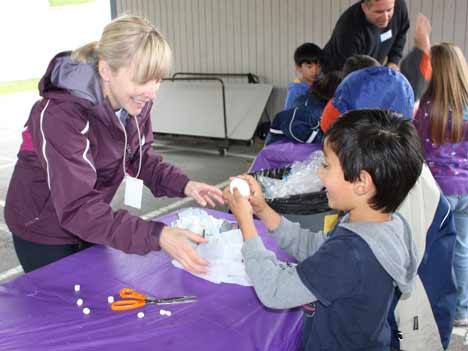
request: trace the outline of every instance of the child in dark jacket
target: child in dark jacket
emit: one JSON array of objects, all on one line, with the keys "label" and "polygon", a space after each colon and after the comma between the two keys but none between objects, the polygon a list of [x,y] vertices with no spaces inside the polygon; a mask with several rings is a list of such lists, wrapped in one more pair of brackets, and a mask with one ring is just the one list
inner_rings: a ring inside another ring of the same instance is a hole
[{"label": "child in dark jacket", "polygon": [[332,98],[338,85],[341,83],[341,72],[336,71],[332,71],[316,82],[311,86],[307,94],[298,96],[295,101],[292,108],[278,113],[273,121],[266,139],[265,144],[267,145],[277,141],[286,140],[301,143],[321,143],[323,138],[323,134],[320,129],[320,119],[323,110],[328,101]]},{"label": "child in dark jacket", "polygon": [[[333,231],[326,236],[323,232],[313,233],[282,217],[265,203],[259,184],[250,176],[240,176],[249,182],[251,193],[250,198],[242,197],[236,189],[233,194],[226,188],[223,195],[240,226],[245,242],[242,250],[247,272],[262,303],[271,308],[288,308],[304,306],[304,320],[302,346],[303,350],[389,350],[391,332],[386,318],[396,289],[410,294],[417,271],[417,255],[411,232],[403,218],[394,213],[415,183],[423,166],[422,148],[416,131],[411,122],[392,112],[379,110],[355,110],[344,114],[326,133],[324,143],[325,161],[318,174],[327,189],[328,203],[331,208],[346,212]],[[262,221],[282,248],[299,261],[297,266],[285,264],[278,261],[274,254],[266,249],[256,231],[252,216],[254,214]]]}]

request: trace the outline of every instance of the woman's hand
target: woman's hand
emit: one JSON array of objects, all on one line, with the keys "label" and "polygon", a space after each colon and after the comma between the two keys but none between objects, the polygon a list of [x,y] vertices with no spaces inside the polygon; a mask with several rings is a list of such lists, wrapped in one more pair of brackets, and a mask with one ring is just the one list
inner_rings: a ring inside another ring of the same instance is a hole
[{"label": "woman's hand", "polygon": [[161,233],[159,241],[161,248],[169,254],[173,258],[180,262],[185,269],[193,273],[207,273],[208,262],[200,257],[192,246],[190,242],[198,243],[206,243],[208,240],[203,237],[188,230],[177,228],[164,227]]},{"label": "woman's hand", "polygon": [[185,195],[191,197],[200,205],[204,207],[208,204],[212,207],[215,207],[215,201],[222,205],[224,203],[222,195],[222,191],[214,186],[199,182],[193,181],[189,181],[186,185],[184,191]]},{"label": "woman's hand", "polygon": [[394,63],[390,62],[385,65],[389,68],[390,68],[398,72],[400,71],[400,69],[398,65]]}]

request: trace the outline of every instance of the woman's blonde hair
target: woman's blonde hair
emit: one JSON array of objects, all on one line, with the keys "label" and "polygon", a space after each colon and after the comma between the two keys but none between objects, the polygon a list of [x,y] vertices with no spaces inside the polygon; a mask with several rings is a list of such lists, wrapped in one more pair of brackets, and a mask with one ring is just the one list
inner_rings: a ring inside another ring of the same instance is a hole
[{"label": "woman's blonde hair", "polygon": [[430,115],[430,135],[432,142],[439,144],[447,142],[456,143],[462,140],[464,133],[464,110],[468,108],[468,69],[466,60],[460,48],[453,44],[449,43],[442,43],[431,48],[432,79],[424,96],[432,101]]},{"label": "woman's blonde hair", "polygon": [[141,17],[125,15],[115,19],[106,26],[99,41],[90,43],[73,51],[72,55],[72,59],[83,62],[96,63],[100,60],[105,61],[114,72],[123,67],[131,67],[133,71],[133,81],[137,83],[142,84],[152,80],[160,80],[168,74],[170,68],[172,55],[170,47],[160,32],[148,21]]}]

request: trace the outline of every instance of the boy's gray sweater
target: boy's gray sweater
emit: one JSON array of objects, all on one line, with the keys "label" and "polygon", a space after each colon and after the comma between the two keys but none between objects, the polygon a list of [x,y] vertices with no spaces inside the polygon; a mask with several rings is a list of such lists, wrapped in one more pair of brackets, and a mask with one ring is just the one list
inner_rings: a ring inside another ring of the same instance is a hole
[{"label": "boy's gray sweater", "polygon": [[[384,223],[368,222],[348,222],[348,215],[344,216],[338,225],[351,231],[359,236],[367,243],[381,265],[392,278],[403,294],[410,293],[417,273],[417,258],[416,247],[409,228],[404,219],[399,214],[393,214],[392,219]],[[278,261],[274,253],[265,248],[260,237],[257,236],[244,242],[242,250],[248,275],[252,281],[257,295],[264,305],[271,308],[291,308],[307,304],[317,300],[300,279],[295,266]],[[300,227],[298,223],[293,223],[283,217],[278,228],[271,233],[281,248],[300,262],[315,253],[326,240],[326,236],[320,231],[315,233]]]}]

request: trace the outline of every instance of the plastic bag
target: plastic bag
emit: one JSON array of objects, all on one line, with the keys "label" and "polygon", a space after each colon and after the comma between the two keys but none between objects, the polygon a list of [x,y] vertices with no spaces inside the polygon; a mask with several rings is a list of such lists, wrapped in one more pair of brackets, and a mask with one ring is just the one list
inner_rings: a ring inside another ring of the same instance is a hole
[{"label": "plastic bag", "polygon": [[308,160],[295,162],[291,165],[289,174],[280,179],[276,179],[263,176],[258,176],[257,179],[262,186],[266,199],[284,198],[292,195],[316,192],[320,191],[323,187],[323,185],[317,173],[324,160],[324,156],[322,151],[313,152]]}]

